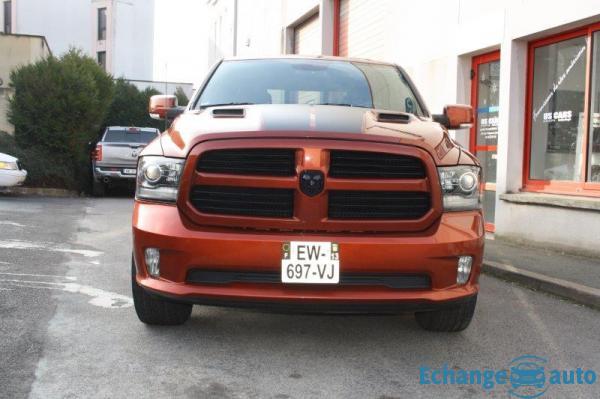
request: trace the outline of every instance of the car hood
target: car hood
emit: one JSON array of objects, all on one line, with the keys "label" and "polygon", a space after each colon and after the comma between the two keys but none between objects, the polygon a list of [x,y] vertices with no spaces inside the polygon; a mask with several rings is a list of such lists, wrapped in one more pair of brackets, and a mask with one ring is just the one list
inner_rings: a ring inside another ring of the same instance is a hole
[{"label": "car hood", "polygon": [[[171,126],[160,138],[161,149],[165,156],[185,157],[192,147],[203,141],[234,138],[296,137],[309,138],[332,138],[346,140],[371,141],[417,146],[427,150],[436,160],[438,164],[456,164],[463,161],[470,164],[476,163],[473,157],[463,151],[449,136],[447,130],[438,123],[426,118],[419,118],[410,114],[391,113],[392,117],[398,115],[402,116],[402,122],[390,122],[385,120],[389,112],[354,107],[315,105],[268,104],[266,105],[233,106],[209,108],[199,111],[187,111],[176,119]],[[221,116],[213,115],[213,110],[237,110],[237,115]],[[156,150],[157,146],[149,146],[142,156]]]},{"label": "car hood", "polygon": [[4,153],[0,153],[0,161],[5,162],[16,162],[18,159],[14,157]]}]

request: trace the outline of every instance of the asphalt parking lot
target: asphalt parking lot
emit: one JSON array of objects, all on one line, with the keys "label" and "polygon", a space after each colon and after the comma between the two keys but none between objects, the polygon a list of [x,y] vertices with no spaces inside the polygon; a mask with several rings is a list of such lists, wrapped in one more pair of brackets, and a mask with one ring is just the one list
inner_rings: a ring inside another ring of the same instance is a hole
[{"label": "asphalt parking lot", "polygon": [[[478,368],[505,369],[513,358],[526,354],[543,356],[553,368],[580,368],[600,370],[600,312],[485,276],[481,278],[481,292],[475,318],[469,329],[459,334],[428,333],[419,329],[411,316],[339,315],[289,315],[195,306],[190,322],[180,327],[149,327],[139,322],[132,307],[129,275],[132,199],[124,197],[99,199],[82,198],[66,199],[0,197],[0,397],[64,398],[89,397],[278,398],[351,398],[508,397],[506,388],[500,385],[487,392],[477,385],[419,385],[419,366],[470,370]],[[560,385],[550,387],[545,397],[592,398],[600,393],[598,382],[593,385]]]}]

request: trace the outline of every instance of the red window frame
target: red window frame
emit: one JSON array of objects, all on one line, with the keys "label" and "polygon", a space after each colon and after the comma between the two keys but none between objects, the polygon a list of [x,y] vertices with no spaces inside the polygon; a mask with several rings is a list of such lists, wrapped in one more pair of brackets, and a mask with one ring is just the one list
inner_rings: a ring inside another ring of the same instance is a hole
[{"label": "red window frame", "polygon": [[[479,65],[500,60],[500,50],[496,50],[491,52],[472,57],[472,64],[471,68],[474,74],[474,77],[478,76],[478,69]],[[470,133],[470,151],[474,154],[477,149],[482,150],[497,150],[497,146],[478,146],[476,141],[477,137],[477,121],[471,126]],[[477,109],[477,103],[478,97],[477,82],[471,81],[471,105],[475,111]]]},{"label": "red window frame", "polygon": [[[479,151],[497,151],[497,145],[477,145],[477,127],[478,91],[479,65],[502,60],[500,50],[496,50],[491,52],[472,57],[472,61],[471,68],[473,72],[473,77],[471,80],[471,105],[476,115],[475,120],[470,129],[469,149],[471,153],[477,156]],[[496,191],[496,183],[484,183],[484,190]],[[495,232],[495,224],[486,221],[485,226],[485,230],[491,232]]]},{"label": "red window frame", "polygon": [[[554,35],[541,39],[529,42],[528,51],[526,97],[524,136],[525,136],[523,170],[523,186],[522,191],[597,197],[600,197],[600,183],[588,182],[588,170],[590,123],[589,119],[591,92],[592,37],[595,32],[600,31],[600,22],[584,27]],[[534,58],[534,49],[547,45],[556,43],[578,37],[585,37],[587,41],[585,76],[584,117],[583,137],[581,146],[578,150],[582,151],[582,180],[578,181],[539,180],[530,178],[531,144],[531,124]]]},{"label": "red window frame", "polygon": [[339,47],[340,25],[340,14],[341,0],[333,0],[333,56],[339,56]]}]

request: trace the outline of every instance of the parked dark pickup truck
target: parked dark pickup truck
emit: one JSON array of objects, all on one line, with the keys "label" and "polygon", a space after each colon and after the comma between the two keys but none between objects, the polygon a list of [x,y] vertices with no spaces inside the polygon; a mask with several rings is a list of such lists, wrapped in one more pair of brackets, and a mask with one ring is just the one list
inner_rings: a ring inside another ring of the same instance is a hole
[{"label": "parked dark pickup truck", "polygon": [[123,180],[135,183],[138,156],[142,149],[151,141],[158,137],[160,133],[158,129],[154,128],[124,127],[116,126],[107,127],[101,139],[97,144],[92,154],[93,186],[93,194],[96,196],[104,196],[107,186]]}]

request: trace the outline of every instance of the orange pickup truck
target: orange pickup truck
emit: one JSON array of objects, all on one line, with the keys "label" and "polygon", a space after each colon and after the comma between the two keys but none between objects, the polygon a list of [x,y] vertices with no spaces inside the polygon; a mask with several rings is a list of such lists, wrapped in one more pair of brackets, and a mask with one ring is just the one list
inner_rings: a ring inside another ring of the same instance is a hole
[{"label": "orange pickup truck", "polygon": [[154,96],[148,108],[152,117],[173,120],[171,127],[144,149],[138,161],[133,226],[132,286],[136,315],[147,324],[182,324],[190,317],[193,304],[263,308],[276,311],[327,312],[414,312],[419,326],[432,331],[461,331],[469,325],[475,309],[484,242],[484,227],[480,198],[481,169],[476,158],[452,140],[447,131],[473,122],[472,108],[461,105],[446,106],[443,114],[431,115],[407,74],[396,65],[359,59],[285,56],[272,58],[224,60],[213,68],[186,108],[178,107],[174,96]]}]

